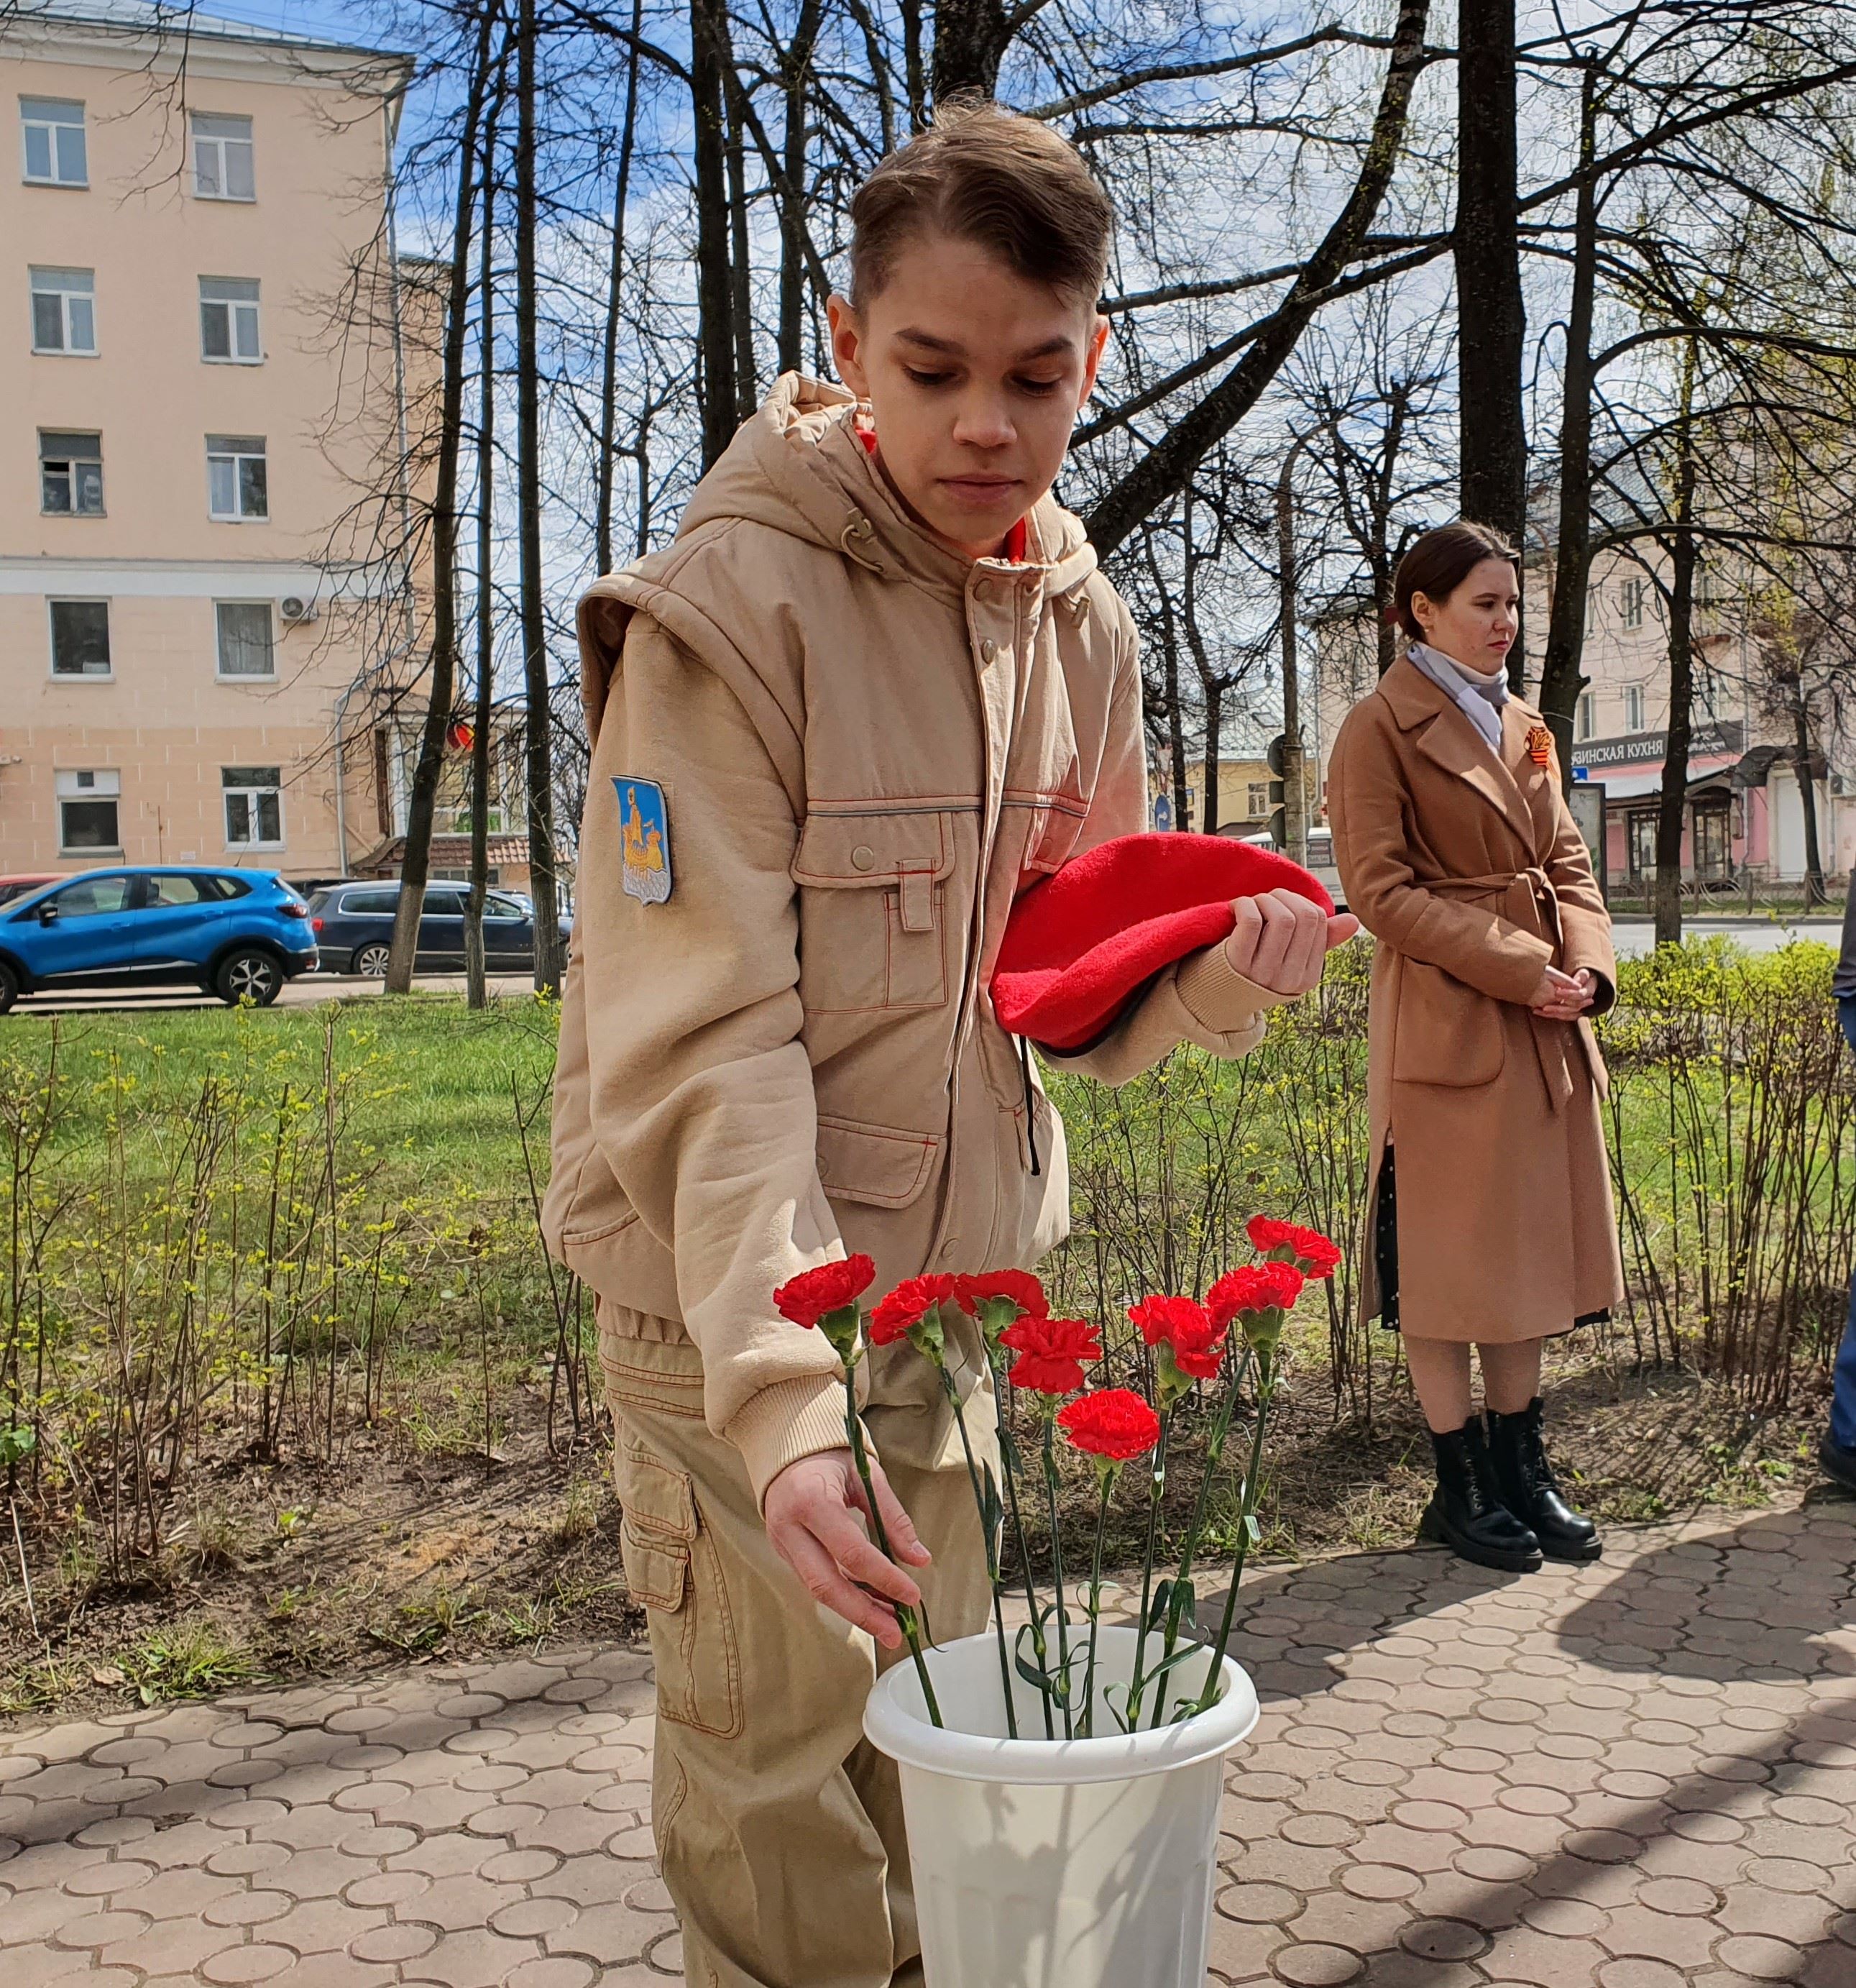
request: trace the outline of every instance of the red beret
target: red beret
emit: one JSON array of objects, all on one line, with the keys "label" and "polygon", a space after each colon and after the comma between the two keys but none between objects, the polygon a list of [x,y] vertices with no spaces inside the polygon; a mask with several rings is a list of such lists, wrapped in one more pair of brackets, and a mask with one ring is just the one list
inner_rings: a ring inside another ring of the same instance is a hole
[{"label": "red beret", "polygon": [[1005,1030],[1058,1051],[1080,1050],[1107,1033],[1144,986],[1168,965],[1227,937],[1235,925],[1233,900],[1286,888],[1332,914],[1333,902],[1315,877],[1273,849],[1213,835],[1174,832],[1135,834],[1105,842],[1024,892],[1011,911],[990,986],[996,1013]]}]

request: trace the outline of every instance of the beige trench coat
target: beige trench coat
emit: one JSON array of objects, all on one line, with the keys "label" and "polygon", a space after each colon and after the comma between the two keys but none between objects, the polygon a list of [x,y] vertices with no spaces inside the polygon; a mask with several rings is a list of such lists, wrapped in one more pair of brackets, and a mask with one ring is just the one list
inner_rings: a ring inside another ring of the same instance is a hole
[{"label": "beige trench coat", "polygon": [[1612,1000],[1616,974],[1608,916],[1583,842],[1561,793],[1557,766],[1535,764],[1527,742],[1540,715],[1517,699],[1507,703],[1499,759],[1462,712],[1408,659],[1402,658],[1342,722],[1330,762],[1328,797],[1336,854],[1349,906],[1376,939],[1370,997],[1369,1104],[1374,1177],[1362,1250],[1362,1315],[1381,1309],[1373,1249],[1380,1165],[1389,1145],[1396,1151],[1400,1323],[1412,1337],[1500,1344],[1551,1335],[1621,1301],[1622,1284],[1601,1105],[1607,1077],[1590,1023],[1541,1021],[1527,1007],[1546,964],[1598,975],[1601,1009]]}]

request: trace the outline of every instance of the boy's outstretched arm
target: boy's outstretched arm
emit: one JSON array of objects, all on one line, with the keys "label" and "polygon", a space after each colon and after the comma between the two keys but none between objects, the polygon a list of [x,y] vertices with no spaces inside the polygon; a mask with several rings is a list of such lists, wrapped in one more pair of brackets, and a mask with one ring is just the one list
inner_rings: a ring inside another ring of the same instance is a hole
[{"label": "boy's outstretched arm", "polygon": [[[1041,1051],[1053,1064],[1085,1072],[1111,1085],[1127,1082],[1188,1040],[1227,1059],[1244,1056],[1262,1040],[1267,1009],[1308,992],[1318,982],[1326,953],[1358,932],[1358,921],[1345,915],[1331,918],[1295,893],[1279,891],[1235,901],[1236,928],[1222,945],[1206,948],[1169,966],[1102,1042],[1078,1055]],[[1088,815],[1071,858],[1115,837],[1142,832],[1148,827],[1149,799],[1137,642],[1129,622],[1114,688],[1105,755]]]}]

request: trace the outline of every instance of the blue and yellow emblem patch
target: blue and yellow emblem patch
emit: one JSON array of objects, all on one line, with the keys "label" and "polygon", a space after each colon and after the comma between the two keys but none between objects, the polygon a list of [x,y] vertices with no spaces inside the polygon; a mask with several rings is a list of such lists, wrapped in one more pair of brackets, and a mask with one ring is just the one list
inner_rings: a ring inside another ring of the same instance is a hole
[{"label": "blue and yellow emblem patch", "polygon": [[665,903],[672,895],[673,883],[666,802],[662,788],[656,783],[628,776],[613,777],[620,812],[623,844],[622,888],[625,893],[646,905]]}]

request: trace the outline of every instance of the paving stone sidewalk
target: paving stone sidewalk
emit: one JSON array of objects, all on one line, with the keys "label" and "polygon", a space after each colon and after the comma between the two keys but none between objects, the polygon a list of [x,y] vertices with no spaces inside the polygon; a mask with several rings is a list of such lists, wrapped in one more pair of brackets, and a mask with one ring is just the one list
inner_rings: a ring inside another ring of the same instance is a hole
[{"label": "paving stone sidewalk", "polygon": [[[1231,1764],[1211,1960],[1216,1983],[1403,1988],[1856,1987],[1856,1504],[1830,1500],[1618,1534],[1601,1566],[1517,1578],[1485,1574],[1430,1551],[1358,1555],[1258,1575],[1243,1652],[1266,1701],[1257,1735]],[[681,1978],[678,1932],[652,1861],[648,1818],[651,1685],[642,1655],[608,1649],[149,1711],[0,1737],[0,1988],[69,1981],[152,1988],[289,1980],[302,1988],[642,1988]]]}]

